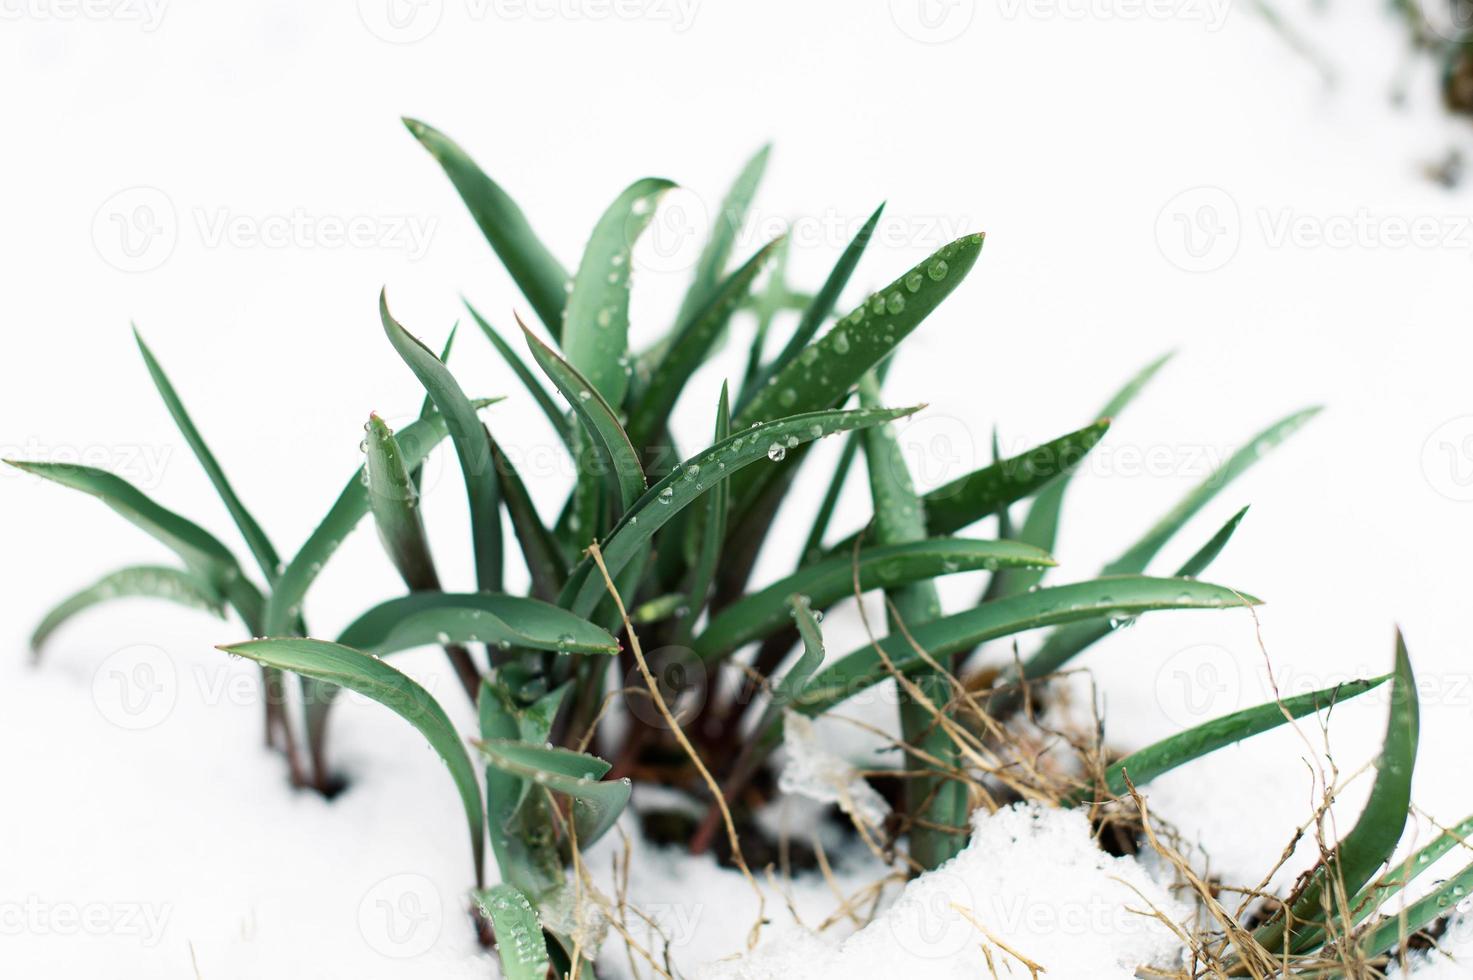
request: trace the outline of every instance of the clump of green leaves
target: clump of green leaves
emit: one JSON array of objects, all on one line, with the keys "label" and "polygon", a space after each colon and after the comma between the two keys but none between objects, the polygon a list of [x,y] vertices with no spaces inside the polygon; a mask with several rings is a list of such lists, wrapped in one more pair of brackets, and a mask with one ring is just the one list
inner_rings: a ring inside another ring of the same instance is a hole
[{"label": "clump of green leaves", "polygon": [[[1239,526],[1241,511],[1169,575],[1147,574],[1160,549],[1240,473],[1314,414],[1301,411],[1261,432],[1090,580],[1045,585],[1069,478],[1163,361],[1150,364],[1081,429],[933,488],[917,488],[890,424],[919,410],[884,405],[881,377],[898,348],[968,276],[984,245],[980,233],[950,242],[842,315],[835,313],[881,214],[876,209],[838,256],[831,274],[811,295],[787,285],[780,238],[740,257],[737,237],[768,160],[765,148],[746,165],[726,198],[674,322],[660,342],[641,352],[630,345],[631,252],[671,181],[649,177],[628,185],[599,218],[571,275],[541,242],[514,201],[442,132],[408,119],[409,131],[440,163],[539,323],[500,329],[474,309],[469,312],[578,465],[559,515],[545,521],[494,428],[481,415],[494,399],[474,398],[448,366],[450,342],[437,354],[397,321],[381,294],[378,326],[425,394],[419,418],[397,432],[370,414],[361,440],[365,459],[304,543],[285,561],[230,485],[158,362],[139,337],[145,363],[172,416],[223,500],[260,573],[253,578],[221,540],[113,475],[76,465],[13,464],[96,497],[174,552],[180,564],[120,569],[61,603],[35,631],[36,649],[69,618],[111,597],[149,596],[236,615],[250,638],[221,648],[261,665],[269,734],[299,785],[335,790],[326,737],[336,691],[345,687],[385,705],[417,728],[445,761],[466,818],[477,909],[497,935],[508,977],[566,973],[595,947],[570,909],[569,865],[611,828],[630,799],[629,771],[650,772],[711,805],[713,817],[695,835],[699,850],[724,807],[694,775],[646,699],[674,703],[694,689],[698,708],[680,719],[733,804],[779,743],[784,711],[819,715],[880,684],[900,681],[899,732],[910,747],[900,829],[917,868],[935,868],[965,845],[968,813],[979,803],[956,722],[961,686],[982,644],[1052,627],[1042,646],[981,691],[988,713],[1001,719],[1116,625],[1153,610],[1224,610],[1257,600],[1199,578]],[[1399,837],[1408,775],[1409,665],[1400,656],[1388,762],[1367,819],[1378,831],[1355,834],[1262,943],[1308,947],[1329,881],[1362,888]],[[310,588],[346,536],[369,515],[406,592],[371,606],[333,638],[314,638],[303,611]],[[1382,684],[1384,677],[1230,716],[1135,754],[1104,773],[1097,789],[1112,796],[1200,755]],[[471,525],[476,592],[446,593],[419,510],[420,467],[447,438],[459,462]],[[752,583],[753,568],[819,439],[844,441],[834,469],[801,477],[828,486],[791,572],[760,588]],[[840,656],[825,657],[817,617],[848,596],[883,589],[889,608],[889,634]],[[469,739],[427,691],[390,662],[399,650],[438,645],[478,712],[479,730]],[[706,396],[687,389],[747,310],[758,324],[742,376]],[[829,527],[840,491],[862,458],[875,511],[866,530],[833,543]],[[624,689],[632,662],[614,589],[629,608],[660,679],[657,692]],[[976,571],[989,573],[977,603],[948,614],[937,597],[938,577]],[[710,413],[710,444],[690,453],[673,443],[675,408]],[[608,698],[622,699],[627,732],[616,745],[602,723]],[[504,570],[510,553],[528,570],[528,594],[508,594]],[[967,533],[989,519],[1000,529],[995,539]],[[500,882],[487,889],[486,841]],[[1093,794],[1082,788],[1060,802],[1080,806]],[[775,335],[788,312],[796,319],[782,343]]]}]

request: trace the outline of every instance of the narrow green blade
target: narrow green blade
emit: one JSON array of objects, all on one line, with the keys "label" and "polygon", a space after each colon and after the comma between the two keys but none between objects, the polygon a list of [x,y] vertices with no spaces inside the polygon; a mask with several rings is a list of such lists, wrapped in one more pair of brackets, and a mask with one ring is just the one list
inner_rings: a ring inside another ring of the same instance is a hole
[{"label": "narrow green blade", "polygon": [[710,236],[697,263],[691,284],[683,300],[676,323],[684,323],[694,312],[709,304],[724,274],[737,238],[745,222],[747,213],[762,178],[771,149],[770,144],[762,147],[746,163],[726,195],[716,216]]},{"label": "narrow green blade", "polygon": [[1389,859],[1404,832],[1411,800],[1410,795],[1419,735],[1419,704],[1416,683],[1402,636],[1398,630],[1390,709],[1383,747],[1376,764],[1376,774],[1368,800],[1354,826],[1335,847],[1330,857],[1315,870],[1289,903],[1293,934],[1286,935],[1291,925],[1281,913],[1254,934],[1259,943],[1277,956],[1286,945],[1293,951],[1305,950],[1322,937],[1327,905],[1335,905],[1333,895],[1341,890],[1353,897]]},{"label": "narrow green blade", "polygon": [[722,659],[746,644],[766,637],[792,624],[786,599],[797,592],[807,596],[813,608],[822,610],[854,594],[856,572],[860,590],[895,588],[949,574],[1054,563],[1043,551],[1017,542],[946,538],[934,538],[895,545],[865,547],[856,554],[840,554],[809,566],[729,605],[713,618],[693,644],[698,657],[709,662]]},{"label": "narrow green blade", "polygon": [[566,301],[565,285],[569,277],[561,265],[538,239],[519,207],[497,184],[488,177],[460,147],[441,132],[417,120],[405,117],[404,122],[411,133],[441,165],[504,266],[549,331],[557,338],[562,325],[562,314]]},{"label": "narrow green blade", "polygon": [[[268,601],[263,633],[277,635],[287,632],[290,623],[297,616],[307,591],[346,537],[370,510],[365,470],[360,467],[347,482],[327,513],[278,578]],[[432,449],[446,437],[447,425],[444,417],[436,413],[431,418],[410,424],[395,435],[406,466],[412,469],[420,465]],[[478,409],[493,403],[495,399],[481,399],[472,404]]]},{"label": "narrow green blade", "polygon": [[[551,814],[537,814],[523,805],[525,800],[546,801],[528,793],[528,781],[493,766],[485,766],[488,828],[494,856],[502,878],[539,902],[565,884],[566,879],[553,835]],[[528,716],[537,709],[522,707],[499,677],[484,679],[478,703],[480,733],[483,740],[528,740]],[[547,741],[545,729],[537,744]]]},{"label": "narrow green blade", "polygon": [[[725,540],[729,501],[729,483],[721,480],[708,495],[704,521],[691,529],[699,544],[696,560],[687,577],[685,610],[679,619],[676,634],[676,644],[689,647],[694,627],[705,605],[716,576]],[[730,412],[728,386],[723,383],[717,409],[712,445],[722,443],[730,434]]]},{"label": "narrow green blade", "polygon": [[646,449],[664,431],[670,414],[690,377],[707,359],[741,301],[750,290],[755,279],[782,239],[767,244],[715,288],[709,299],[680,321],[663,356],[658,361],[629,418],[630,437],[636,445]]},{"label": "narrow green blade", "polygon": [[126,480],[96,468],[75,464],[6,460],[11,466],[96,497],[118,514],[175,552],[192,573],[229,601],[253,631],[258,630],[264,601],[259,592],[244,576],[235,558],[219,540],[196,524],[156,503]]},{"label": "narrow green blade", "polygon": [[799,568],[822,559],[825,552],[823,542],[859,447],[858,436],[850,435],[846,439],[828,486],[818,508],[798,561]]},{"label": "narrow green blade", "polygon": [[569,363],[581,373],[610,406],[621,406],[628,387],[630,358],[628,346],[630,257],[633,245],[650,221],[660,195],[676,185],[666,179],[645,178],[628,186],[601,216],[590,237],[567,300],[559,343]]},{"label": "narrow green blade", "polygon": [[539,600],[502,594],[418,592],[385,601],[363,613],[340,634],[340,644],[381,656],[414,647],[435,644],[481,642],[563,653],[614,654],[619,646],[609,633],[560,607]]},{"label": "narrow green blade", "polygon": [[1366,918],[1456,847],[1468,848],[1473,834],[1473,817],[1469,817],[1446,830],[1404,862],[1392,866],[1386,875],[1360,892],[1351,903],[1357,923]]},{"label": "narrow green blade", "polygon": [[418,505],[418,495],[391,429],[376,414],[372,414],[365,428],[364,450],[371,511],[382,543],[393,564],[411,589],[438,589],[438,579]]},{"label": "narrow green blade", "polygon": [[99,604],[121,598],[138,597],[162,599],[223,616],[224,610],[219,596],[207,582],[191,572],[164,566],[132,566],[115,571],[68,597],[49,611],[33,632],[30,643],[33,652],[37,657],[50,636],[65,623],[77,615]]},{"label": "narrow green blade", "polygon": [[1103,570],[1103,574],[1134,574],[1143,571],[1150,561],[1181,527],[1227,486],[1270,450],[1282,442],[1320,412],[1320,407],[1312,407],[1293,414],[1277,422],[1254,437],[1189,493],[1123,554]]},{"label": "narrow green blade", "polygon": [[537,913],[525,895],[514,886],[502,883],[475,893],[476,901],[485,915],[491,920],[503,977],[507,980],[546,980],[550,964],[546,943]]},{"label": "narrow green blade", "polygon": [[745,390],[738,406],[739,414],[769,380],[792,363],[807,346],[832,312],[842,291],[848,283],[868,243],[885,207],[883,202],[873,213],[846,247],[822,286],[804,310],[803,315],[788,342],[770,364],[764,367],[751,386]]},{"label": "narrow green blade", "polygon": [[1454,914],[1473,892],[1473,863],[1441,884],[1428,895],[1413,903],[1400,913],[1389,916],[1362,934],[1355,942],[1363,955],[1371,957],[1390,953],[1394,955],[1403,951],[1403,939],[1428,926],[1440,918]]},{"label": "narrow green blade", "polygon": [[566,398],[600,456],[607,472],[612,474],[617,489],[621,512],[628,509],[646,488],[646,479],[636,451],[612,407],[580,372],[538,338],[519,321],[527,343],[535,360]]},{"label": "narrow green blade", "polygon": [[558,595],[566,580],[567,566],[557,541],[541,519],[526,487],[515,467],[493,438],[491,445],[493,459],[497,468],[502,496],[532,582],[535,597],[551,602]]},{"label": "narrow green blade", "polygon": [[[1105,790],[1117,796],[1128,791],[1126,776],[1137,788],[1173,769],[1235,743],[1282,726],[1290,721],[1328,709],[1378,687],[1392,678],[1390,674],[1375,678],[1351,681],[1313,692],[1249,708],[1220,717],[1171,736],[1131,754],[1108,768],[1105,774]],[[1066,800],[1066,805],[1076,804],[1087,797],[1087,791],[1080,791]]]},{"label": "narrow green blade", "polygon": [[572,448],[572,429],[567,415],[546,390],[536,376],[512,348],[488,322],[467,302],[467,308],[478,325],[488,339],[526,388],[566,447]]},{"label": "narrow green blade", "polygon": [[[1036,496],[1017,535],[1017,539],[1051,552],[1056,544],[1064,497],[1076,469],[1069,469],[1048,485]],[[1128,406],[1155,375],[1171,358],[1175,352],[1168,352],[1147,365],[1129,380],[1106,404],[1095,417],[1099,419],[1112,419]],[[1001,577],[992,592],[994,596],[1023,592],[1040,583],[1046,573],[1041,568],[1008,573]]]},{"label": "narrow green blade", "polygon": [[446,713],[428,692],[410,678],[374,656],[338,644],[304,638],[254,640],[220,647],[224,652],[248,658],[270,668],[288,670],[356,692],[388,707],[415,727],[424,736],[446,764],[461,799],[469,830],[477,886],[482,880],[484,828],[484,813],[478,778],[471,759]]},{"label": "narrow green blade", "polygon": [[[994,601],[927,623],[911,631],[916,644],[938,662],[983,642],[1046,626],[1093,618],[1136,615],[1150,611],[1174,609],[1228,609],[1259,602],[1254,598],[1223,587],[1197,581],[1128,576],[1051,587]],[[865,646],[836,661],[812,681],[802,700],[802,711],[817,715],[890,676],[874,647]],[[926,666],[904,637],[892,636],[880,641],[880,646],[899,671],[910,672]]]},{"label": "narrow green blade", "polygon": [[466,487],[472,527],[472,538],[478,587],[486,591],[501,591],[503,563],[499,502],[499,487],[490,454],[490,439],[472,404],[445,365],[425,346],[394,320],[387,307],[386,292],[380,292],[379,310],[384,330],[390,342],[435,402],[440,415],[446,419],[449,433],[459,459]]},{"label": "narrow green blade", "polygon": [[593,756],[564,749],[530,745],[510,739],[476,742],[476,747],[491,765],[507,773],[572,798],[574,823],[580,848],[588,848],[611,829],[630,798],[631,786],[627,779],[602,781],[610,767],[606,762]]},{"label": "narrow green blade", "polygon": [[263,530],[242,502],[192,420],[168,377],[134,325],[134,337],[149,373],[172,418],[226,507],[267,581],[272,581],[279,574],[280,558]]},{"label": "narrow green blade", "polygon": [[[718,483],[759,460],[778,461],[793,447],[839,432],[881,424],[914,412],[914,408],[901,409],[815,412],[778,420],[744,430],[688,459],[651,487],[625,514],[603,544],[604,559],[611,576],[623,570],[660,528]],[[605,584],[594,573],[592,560],[585,560],[571,575],[559,602],[582,615],[590,614],[606,594]]]}]

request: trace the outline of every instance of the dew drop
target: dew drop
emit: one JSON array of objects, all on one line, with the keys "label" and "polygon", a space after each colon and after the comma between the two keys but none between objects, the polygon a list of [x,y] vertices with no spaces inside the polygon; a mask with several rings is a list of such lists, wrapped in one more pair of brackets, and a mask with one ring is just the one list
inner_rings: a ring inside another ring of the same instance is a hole
[{"label": "dew drop", "polygon": [[767,448],[767,455],[768,459],[774,462],[782,461],[786,455],[786,448],[779,443],[775,442]]},{"label": "dew drop", "polygon": [[657,498],[661,504],[669,505],[673,500],[674,492],[673,487],[667,486],[660,491]]},{"label": "dew drop", "polygon": [[897,291],[890,294],[886,301],[886,309],[892,315],[901,313],[905,307],[905,300],[903,295]]},{"label": "dew drop", "polygon": [[948,263],[943,259],[937,259],[928,266],[926,271],[929,278],[933,281],[938,282],[945,278],[948,273],[949,269]]},{"label": "dew drop", "polygon": [[914,271],[906,276],[904,284],[907,290],[913,293],[917,292],[923,283],[923,278],[920,272]]},{"label": "dew drop", "polygon": [[844,355],[848,353],[850,349],[850,344],[846,333],[842,331],[836,331],[833,336],[833,348],[836,353],[840,355]]}]

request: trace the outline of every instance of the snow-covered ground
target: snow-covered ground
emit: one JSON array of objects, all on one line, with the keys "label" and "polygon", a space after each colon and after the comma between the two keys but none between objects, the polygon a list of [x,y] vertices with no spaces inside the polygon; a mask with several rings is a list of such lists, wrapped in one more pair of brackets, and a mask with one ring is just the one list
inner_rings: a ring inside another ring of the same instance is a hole
[{"label": "snow-covered ground", "polygon": [[[944,452],[920,480],[935,485],[983,459],[992,425],[1015,448],[1076,428],[1135,367],[1171,347],[1180,354],[1118,425],[1071,492],[1059,557],[1061,579],[1095,572],[1239,441],[1297,406],[1325,403],[1325,414],[1224,495],[1163,558],[1167,569],[1244,503],[1254,509],[1209,577],[1265,597],[1260,630],[1243,614],[1150,616],[1090,652],[1112,741],[1126,747],[1265,697],[1265,650],[1281,691],[1304,691],[1388,666],[1394,621],[1404,626],[1423,687],[1423,741],[1415,799],[1427,819],[1451,824],[1473,811],[1465,749],[1473,720],[1473,571],[1473,337],[1462,325],[1473,246],[1473,192],[1437,187],[1422,170],[1473,139],[1435,105],[1433,68],[1404,58],[1399,31],[1378,5],[1284,6],[1336,71],[1332,88],[1243,2],[893,0],[816,4],[634,0],[624,5],[388,0],[333,4],[30,0],[3,6],[0,61],[7,146],[0,196],[8,346],[0,367],[4,454],[106,465],[222,533],[228,522],[153,395],[126,328],[134,319],[154,346],[240,490],[284,551],[302,541],[356,463],[359,427],[371,409],[393,419],[417,410],[415,384],[378,332],[372,303],[385,283],[405,323],[436,340],[459,315],[460,292],[504,326],[517,298],[444,178],[396,122],[408,112],[449,131],[518,197],[551,247],[572,263],[600,209],[632,178],[653,172],[681,181],[663,220],[666,248],[642,258],[634,317],[646,333],[668,321],[699,239],[684,232],[764,139],[777,144],[748,248],[783,223],[794,229],[793,276],[813,284],[872,206],[887,198],[887,220],[856,278],[857,295],[966,230],[990,234],[974,277],[920,333],[890,375],[891,398],[931,403],[906,439]],[[5,619],[0,628],[0,718],[9,737],[0,851],[0,975],[74,977],[483,977],[495,971],[458,911],[470,870],[456,802],[436,758],[405,725],[371,704],[344,704],[333,739],[354,788],[331,804],[285,791],[277,762],[263,754],[249,669],[211,650],[235,633],[208,618],[138,603],[95,614],[59,635],[39,670],[26,666],[25,635],[49,602],[104,570],[160,553],[95,503],[10,471],[0,474]],[[1303,738],[1271,734],[1153,784],[1151,803],[1231,881],[1253,881],[1271,864],[1314,800]],[[659,920],[682,972],[741,951],[757,904],[741,878],[634,841],[629,896]],[[308,610],[324,635],[396,587],[371,533],[360,533],[329,568]],[[533,407],[512,399],[489,416],[549,507],[564,475]],[[427,513],[449,585],[467,585],[470,566],[454,463],[432,465]],[[1347,774],[1373,754],[1385,704],[1370,698],[1336,712],[1332,747]],[[477,395],[515,390],[480,339],[465,334],[456,367]],[[802,923],[820,924],[837,904],[826,881],[799,879],[789,895]],[[853,892],[883,873],[862,854],[836,854],[838,887]],[[852,616],[831,615],[824,628],[841,651],[863,637]],[[788,928],[787,900],[771,891],[769,938]],[[621,845],[613,839],[589,858],[604,874]],[[412,654],[402,663],[432,679],[440,662]],[[688,443],[708,427],[705,403],[691,410]],[[953,605],[975,592],[965,580],[945,583]],[[1469,976],[1473,967],[1445,963],[1427,976]],[[862,521],[860,492],[845,500],[846,521]],[[1350,813],[1367,784],[1362,777],[1342,797]],[[1473,956],[1466,928],[1449,947]]]}]

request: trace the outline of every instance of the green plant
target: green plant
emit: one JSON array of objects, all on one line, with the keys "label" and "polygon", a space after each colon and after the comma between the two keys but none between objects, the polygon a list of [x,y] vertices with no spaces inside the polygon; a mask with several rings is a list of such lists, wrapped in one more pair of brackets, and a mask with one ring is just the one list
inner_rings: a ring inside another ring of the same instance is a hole
[{"label": "green plant", "polygon": [[[926,491],[916,489],[890,424],[919,410],[882,406],[881,376],[898,347],[966,277],[982,250],[981,234],[956,239],[840,317],[833,314],[881,215],[876,209],[812,295],[787,286],[780,239],[733,264],[738,232],[766,165],[766,149],[749,161],[726,199],[671,330],[642,353],[629,346],[630,254],[670,181],[646,178],[629,185],[599,218],[574,275],[563,270],[510,197],[441,132],[409,119],[408,129],[443,167],[542,327],[518,326],[536,372],[485,316],[469,311],[579,465],[561,514],[550,524],[539,515],[511,459],[480,415],[494,400],[470,398],[446,363],[397,322],[381,294],[380,327],[426,394],[419,419],[396,433],[374,414],[364,426],[364,461],[308,540],[285,563],[233,490],[148,347],[137,341],[164,402],[222,498],[262,574],[257,585],[219,539],[113,476],[80,466],[15,462],[28,471],[94,495],[174,551],[183,567],[125,568],[62,602],[35,631],[36,648],[68,618],[108,598],[140,594],[237,614],[250,638],[221,648],[261,665],[269,740],[286,755],[294,783],[333,792],[326,737],[335,691],[346,687],[381,703],[413,723],[446,762],[467,818],[477,911],[501,939],[503,966],[513,978],[566,972],[591,951],[567,868],[615,822],[631,796],[626,774],[638,768],[711,804],[691,846],[701,851],[722,826],[740,864],[744,790],[779,743],[784,711],[818,715],[893,679],[900,690],[899,732],[907,750],[900,830],[916,869],[935,868],[965,845],[967,816],[990,791],[969,773],[1006,741],[1002,721],[1046,692],[1050,677],[1119,624],[1152,610],[1237,608],[1258,600],[1197,579],[1238,528],[1241,511],[1170,576],[1145,574],[1160,549],[1240,473],[1314,414],[1298,412],[1255,437],[1092,580],[1044,586],[1070,476],[1165,359],[1147,366],[1084,428]],[[407,593],[372,606],[331,641],[311,638],[302,609],[312,584],[347,534],[369,514]],[[1376,687],[1384,677],[1254,710],[1189,731],[1100,772],[1097,789],[1110,796],[1214,749]],[[418,507],[421,465],[447,436],[459,461],[471,522],[477,592],[444,593]],[[759,589],[751,573],[814,442],[835,435],[845,443],[792,573]],[[673,445],[671,415],[745,309],[758,324],[740,383],[712,398],[711,445],[689,455]],[[440,705],[387,658],[417,646],[441,646],[479,716],[478,737],[468,742]],[[880,588],[888,599],[889,634],[840,657],[825,658],[817,616],[850,595]],[[1406,816],[1402,795],[1379,786],[1371,831],[1346,843],[1326,872],[1356,891],[1390,852],[1392,819]],[[826,546],[838,494],[862,453],[875,512],[867,530]],[[976,655],[983,643],[1053,627],[1039,651],[996,676],[977,675]],[[985,570],[989,583],[975,605],[946,615],[936,596],[938,576]],[[505,593],[503,509],[531,583],[528,596]],[[1307,945],[1323,888],[1296,902],[1289,943]],[[615,745],[600,722],[607,697],[622,696],[629,733]],[[694,688],[700,705],[671,730],[669,705]],[[1405,738],[1387,739],[1399,781],[1411,773]],[[798,320],[777,353],[768,355],[780,314],[793,310]],[[1401,656],[1395,685],[1404,721],[1409,668]],[[986,519],[997,519],[996,540],[960,535]],[[486,889],[485,841],[489,839],[500,883]],[[1075,786],[1053,798],[1082,806],[1091,790]],[[747,676],[731,667],[744,650],[755,650]],[[1031,499],[1024,521],[1015,527],[1011,508]],[[648,686],[626,689],[636,663]],[[285,672],[300,678],[295,696],[281,682]]]}]

